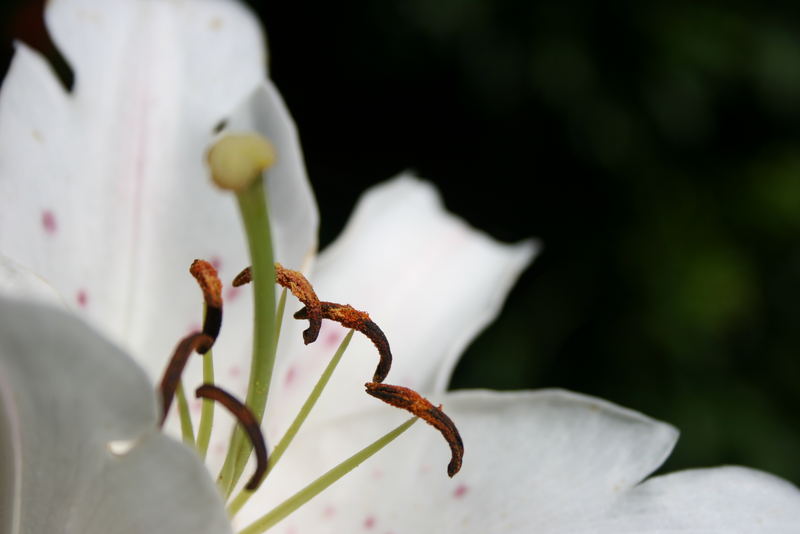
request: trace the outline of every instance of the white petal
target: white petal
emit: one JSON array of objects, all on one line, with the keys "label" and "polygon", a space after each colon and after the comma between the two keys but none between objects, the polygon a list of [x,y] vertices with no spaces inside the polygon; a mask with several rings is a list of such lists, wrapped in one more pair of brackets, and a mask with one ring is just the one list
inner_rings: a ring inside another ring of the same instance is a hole
[{"label": "white petal", "polygon": [[[132,351],[155,379],[176,341],[201,321],[202,307],[200,293],[187,271],[193,259],[200,257],[221,263],[222,279],[229,280],[249,261],[234,200],[213,187],[202,159],[216,124],[258,85],[265,75],[263,39],[255,20],[239,3],[224,1],[55,0],[48,3],[47,20],[56,41],[75,70],[75,86],[72,94],[65,94],[40,56],[20,44],[1,92],[0,107],[0,251],[50,281],[73,307],[114,340]],[[226,328],[218,346],[220,351],[241,352],[250,336]],[[229,314],[248,302],[228,299]]]},{"label": "white petal", "polygon": [[[0,472],[0,511],[10,533],[117,533],[230,532],[223,506],[209,475],[194,453],[156,431],[156,405],[153,390],[143,371],[113,345],[98,336],[73,316],[37,305],[0,298],[0,398],[0,457],[4,458]],[[119,456],[109,451],[110,442],[129,442],[128,453]]]},{"label": "white petal", "polygon": [[742,467],[725,467],[721,468],[685,471],[653,478],[635,488],[603,517],[582,528],[576,528],[568,532],[674,534],[678,533],[707,534],[749,534],[753,533],[794,534],[800,531],[800,492],[797,487],[772,475]]},{"label": "white petal", "polygon": [[289,269],[309,271],[312,260],[317,251],[318,211],[310,185],[307,178],[300,145],[295,125],[280,95],[270,80],[266,80],[228,117],[226,129],[230,131],[255,131],[267,137],[276,149],[277,161],[266,173],[266,186],[268,195],[274,258]]},{"label": "white petal", "polygon": [[[394,362],[387,382],[407,386],[423,392],[443,391],[460,354],[471,341],[497,314],[510,287],[538,250],[532,241],[511,245],[500,244],[444,210],[438,194],[432,185],[409,176],[402,176],[366,191],[341,237],[320,255],[310,280],[321,300],[350,304],[367,312],[385,333],[392,348]],[[273,435],[287,424],[285,419],[292,416],[347,330],[325,320],[318,342],[302,347],[300,332],[306,325],[288,316],[284,323],[279,355],[282,359],[277,378],[276,404],[271,408],[268,428]],[[370,381],[379,357],[372,343],[357,333],[312,417],[329,417],[374,405],[374,400],[363,394],[363,382]],[[297,307],[291,300],[286,307],[293,312]]]},{"label": "white petal", "polygon": [[[466,447],[462,471],[450,480],[445,473],[450,451],[437,431],[421,422],[286,521],[285,529],[301,532],[356,532],[369,525],[378,532],[410,533],[567,532],[562,527],[597,516],[664,462],[678,436],[674,428],[608,402],[563,391],[504,393],[474,391],[452,393],[430,401],[440,401],[459,429]],[[389,408],[334,421],[306,433],[267,480],[265,495],[252,508],[267,511],[273,502],[277,502],[374,439],[406,417]]]}]

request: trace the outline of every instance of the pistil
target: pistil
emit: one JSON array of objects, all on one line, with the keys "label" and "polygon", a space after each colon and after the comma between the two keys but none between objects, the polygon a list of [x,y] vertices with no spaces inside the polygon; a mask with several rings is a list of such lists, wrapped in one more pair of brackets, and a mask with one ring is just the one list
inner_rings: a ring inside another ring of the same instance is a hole
[{"label": "pistil", "polygon": [[[262,173],[275,163],[275,152],[269,141],[255,134],[226,135],[214,144],[207,156],[213,180],[219,187],[235,192],[247,239],[252,268],[254,304],[254,337],[246,404],[252,411],[258,423],[262,422],[274,365],[275,349],[274,337],[275,311],[274,272],[267,200]],[[252,448],[238,427],[233,434],[230,445],[219,479],[220,487],[226,497],[230,494],[243,471]]]}]

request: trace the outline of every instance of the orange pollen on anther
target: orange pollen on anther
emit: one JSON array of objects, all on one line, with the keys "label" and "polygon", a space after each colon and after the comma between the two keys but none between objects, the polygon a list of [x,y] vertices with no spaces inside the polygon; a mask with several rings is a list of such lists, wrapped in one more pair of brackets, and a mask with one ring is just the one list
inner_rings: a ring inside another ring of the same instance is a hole
[{"label": "orange pollen on anther", "polygon": [[207,305],[213,307],[222,308],[222,285],[217,272],[213,265],[207,261],[200,259],[195,259],[190,268],[190,272],[197,282],[200,287]]},{"label": "orange pollen on anther", "polygon": [[[318,337],[322,321],[320,302],[312,286],[302,273],[289,269],[284,268],[280,263],[274,263],[275,283],[289,290],[296,298],[302,302],[308,311],[306,318],[309,322],[309,326],[303,333],[304,344],[314,343]],[[252,281],[252,272],[251,267],[247,267],[235,277],[232,284],[235,288],[244,285]]]},{"label": "orange pollen on anther", "polygon": [[453,477],[461,468],[464,451],[463,443],[457,428],[451,419],[442,411],[441,406],[437,407],[412,389],[394,385],[374,383],[366,383],[366,392],[371,395],[393,406],[404,409],[424,420],[438,430],[449,444],[451,451],[451,460],[447,468],[448,476]]},{"label": "orange pollen on anther", "polygon": [[[392,356],[388,341],[382,330],[371,319],[368,313],[357,310],[351,306],[322,301],[320,302],[322,318],[335,321],[346,327],[359,331],[373,342],[379,352],[380,360],[373,377],[373,382],[383,382],[391,368]],[[306,319],[310,316],[308,308],[304,307],[294,314],[294,319]]]},{"label": "orange pollen on anther", "polygon": [[247,284],[252,281],[252,270],[250,266],[249,266],[244,269],[236,276],[232,282],[233,287],[239,287]]},{"label": "orange pollen on anther", "polygon": [[312,286],[302,273],[289,269],[285,269],[280,263],[275,263],[275,269],[276,283],[285,288],[289,289],[295,297],[303,303],[307,311],[307,318],[309,322],[309,327],[303,332],[303,336],[305,344],[313,343],[318,337],[321,326],[322,317],[321,304]]},{"label": "orange pollen on anther", "polygon": [[196,259],[192,264],[190,268],[190,272],[197,282],[203,294],[206,307],[203,328],[203,333],[211,338],[212,342],[206,351],[210,349],[218,336],[221,328],[222,320],[222,285],[218,275],[217,271],[212,264],[204,260]]}]

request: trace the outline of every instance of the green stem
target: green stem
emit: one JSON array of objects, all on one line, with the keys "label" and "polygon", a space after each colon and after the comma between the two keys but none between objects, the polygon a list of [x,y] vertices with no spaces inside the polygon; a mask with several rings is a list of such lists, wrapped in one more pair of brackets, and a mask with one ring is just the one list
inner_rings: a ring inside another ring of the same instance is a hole
[{"label": "green stem", "polygon": [[[312,391],[283,437],[270,454],[267,470],[264,476],[266,478],[285,452],[316,403],[342,357],[353,336],[354,331],[350,330],[340,344],[336,352],[318,380]],[[254,492],[244,489],[237,495],[228,508],[228,516],[234,516],[247,501]]]},{"label": "green stem", "polygon": [[413,417],[327,472],[269,512],[242,530],[238,534],[260,534],[272,527],[296,510],[367,459],[376,453],[408,429],[418,418]]},{"label": "green stem", "polygon": [[[251,261],[251,265],[254,307],[253,351],[251,361],[248,389],[245,403],[251,410],[260,424],[263,419],[275,358],[275,296],[274,283],[275,277],[266,193],[264,189],[263,180],[257,180],[248,188],[236,194],[247,237]],[[243,471],[253,447],[239,426],[233,432],[228,453],[220,477],[219,485],[226,496],[230,494]]]},{"label": "green stem", "polygon": [[[209,399],[203,399],[200,420],[197,433],[197,449],[202,459],[206,458],[208,448],[210,440],[214,416],[214,401]],[[203,384],[214,384],[215,377],[214,374],[213,351],[209,350],[203,357]]]},{"label": "green stem", "polygon": [[177,403],[180,420],[183,441],[188,445],[194,447],[195,443],[194,432],[189,408],[182,382],[179,380],[176,391]]}]

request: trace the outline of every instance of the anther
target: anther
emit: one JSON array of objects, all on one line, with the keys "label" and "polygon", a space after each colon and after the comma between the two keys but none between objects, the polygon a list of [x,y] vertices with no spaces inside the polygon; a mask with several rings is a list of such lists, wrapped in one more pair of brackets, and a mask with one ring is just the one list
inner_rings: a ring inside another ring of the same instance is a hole
[{"label": "anther", "polygon": [[442,411],[441,406],[437,407],[413,390],[405,387],[376,383],[365,383],[367,393],[393,406],[404,409],[421,418],[441,432],[451,449],[451,458],[447,470],[449,476],[453,477],[461,468],[464,451],[463,443],[457,428],[451,419]]},{"label": "anther", "polygon": [[249,437],[254,449],[257,463],[256,470],[245,487],[252,491],[257,489],[266,472],[267,466],[267,450],[265,441],[258,422],[251,410],[226,391],[214,385],[204,384],[195,391],[196,398],[211,399],[223,405],[239,422]]},{"label": "anther", "polygon": [[305,277],[300,272],[284,268],[280,263],[275,264],[276,283],[290,290],[294,296],[304,304],[307,311],[306,315],[309,322],[309,326],[303,333],[304,344],[308,345],[317,339],[321,326],[322,317],[321,304],[311,285]]},{"label": "anther", "polygon": [[[293,295],[304,304],[307,311],[307,316],[303,318],[309,320],[309,326],[303,333],[304,343],[307,345],[316,341],[321,327],[322,314],[320,302],[311,284],[300,272],[284,268],[280,263],[275,263],[275,282],[279,285],[290,290]],[[234,278],[232,285],[237,288],[252,281],[251,267],[247,267]]]},{"label": "anther", "polygon": [[[391,367],[392,356],[388,341],[380,328],[372,321],[367,313],[355,309],[351,306],[322,301],[320,302],[322,318],[335,321],[346,327],[359,331],[373,342],[379,352],[380,360],[373,377],[373,382],[380,383],[386,378]],[[310,314],[307,306],[294,313],[294,319],[308,319]]]},{"label": "anther", "polygon": [[203,354],[208,351],[213,343],[213,339],[204,333],[195,333],[186,337],[179,342],[167,367],[162,378],[159,388],[161,395],[162,403],[162,415],[158,426],[163,426],[165,420],[169,411],[174,395],[186,364],[192,352],[196,350],[199,353]]},{"label": "anther", "polygon": [[239,287],[247,284],[252,281],[252,270],[250,266],[249,266],[244,269],[236,276],[232,282],[233,287]]},{"label": "anther", "polygon": [[196,280],[202,291],[206,308],[205,317],[203,327],[203,333],[212,339],[212,345],[218,336],[220,331],[222,319],[222,286],[216,270],[208,261],[197,259],[192,264],[189,271]]}]

